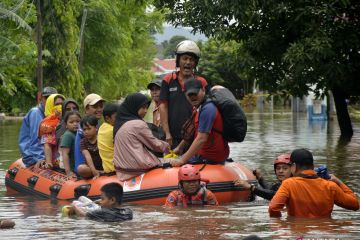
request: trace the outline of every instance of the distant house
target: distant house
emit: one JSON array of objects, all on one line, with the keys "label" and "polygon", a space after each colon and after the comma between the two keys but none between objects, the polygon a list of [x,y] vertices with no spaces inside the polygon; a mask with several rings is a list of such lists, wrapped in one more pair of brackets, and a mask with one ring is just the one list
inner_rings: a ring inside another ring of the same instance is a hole
[{"label": "distant house", "polygon": [[176,62],[175,64],[175,59],[159,59],[155,58],[153,64],[151,68],[151,71],[157,76],[162,76],[168,73],[175,71],[176,66],[175,68]]}]

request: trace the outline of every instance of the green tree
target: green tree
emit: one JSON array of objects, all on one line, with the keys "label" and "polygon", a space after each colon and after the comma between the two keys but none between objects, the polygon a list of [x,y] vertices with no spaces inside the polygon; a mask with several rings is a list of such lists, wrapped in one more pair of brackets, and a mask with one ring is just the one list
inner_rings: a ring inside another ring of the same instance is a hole
[{"label": "green tree", "polygon": [[[71,1],[56,0],[48,1],[40,0],[40,10],[42,17],[42,28],[44,84],[54,86],[65,95],[80,100],[85,93],[95,92],[108,99],[116,99],[130,92],[145,89],[147,84],[153,77],[150,68],[156,52],[154,39],[151,35],[162,30],[163,15],[158,11],[151,9],[152,0],[113,1],[109,0],[87,0]],[[15,2],[11,0],[3,0],[0,6],[0,14],[2,23],[0,27],[0,48],[1,52],[0,73],[0,107],[7,110],[13,107],[27,107],[34,104],[36,85],[36,53],[37,47],[35,43],[36,9],[34,1],[26,0]]]},{"label": "green tree", "polygon": [[217,40],[211,37],[207,42],[203,43],[201,47],[201,60],[198,67],[199,74],[203,75],[211,85],[219,84],[233,90],[236,97],[240,98],[243,93],[247,94],[252,92],[253,80],[248,75],[248,69],[253,63],[249,56],[243,56],[247,53],[243,49],[243,45],[234,41]]},{"label": "green tree", "polygon": [[312,1],[308,0],[266,1],[222,1],[194,0],[187,1],[165,0],[156,0],[156,6],[165,8],[167,13],[167,20],[175,25],[190,26],[208,36],[213,36],[228,40],[243,41],[245,49],[254,60],[254,64],[251,70],[252,77],[257,79],[262,87],[272,92],[284,89],[295,95],[301,96],[307,94],[311,86],[316,86],[315,93],[320,94],[321,90],[333,90],[334,97],[342,139],[351,139],[353,132],[345,100],[350,95],[360,95],[360,86],[357,82],[360,75],[360,24],[359,20],[360,2],[352,0],[330,0]]},{"label": "green tree", "polygon": [[34,97],[33,93],[35,88],[34,81],[34,72],[33,70],[36,63],[36,47],[32,39],[33,27],[35,20],[35,6],[28,1],[16,2],[8,0],[3,0],[0,6],[0,17],[1,21],[0,32],[0,102],[0,111],[11,111],[12,108],[22,106],[28,107],[36,101],[31,102],[27,101],[27,98]]},{"label": "green tree", "polygon": [[165,58],[175,58],[175,51],[176,47],[181,41],[186,40],[187,40],[187,38],[183,36],[178,35],[174,35],[168,42],[167,40],[161,43],[163,47],[163,54]]},{"label": "green tree", "polygon": [[79,47],[79,28],[77,23],[77,19],[83,6],[81,1],[55,0],[50,1],[42,1],[41,10],[42,17],[43,49],[47,50],[50,54],[44,56],[44,85],[48,85],[56,87],[58,91],[67,96],[71,96],[78,99],[82,96],[83,90],[83,84],[82,77],[79,71],[76,52]]},{"label": "green tree", "polygon": [[144,1],[131,1],[91,0],[86,2],[86,7],[88,10],[88,15],[84,32],[84,68],[82,72],[85,80],[85,88],[86,92],[90,92],[95,91],[110,99],[114,99],[118,97],[123,96],[127,93],[138,90],[145,87],[152,77],[150,70],[152,61],[156,52],[154,40],[151,36],[151,34],[160,30],[162,26],[162,17],[158,11],[147,12],[146,9],[148,2]]}]

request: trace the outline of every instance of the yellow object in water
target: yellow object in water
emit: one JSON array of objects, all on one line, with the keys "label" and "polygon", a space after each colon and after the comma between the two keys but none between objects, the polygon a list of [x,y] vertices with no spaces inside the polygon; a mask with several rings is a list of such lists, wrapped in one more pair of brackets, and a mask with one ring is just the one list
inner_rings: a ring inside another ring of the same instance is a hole
[{"label": "yellow object in water", "polygon": [[179,155],[175,154],[171,149],[169,152],[169,153],[164,156],[164,158],[174,158],[174,159],[179,157],[177,156]]},{"label": "yellow object in water", "polygon": [[62,212],[62,216],[64,217],[68,217],[70,212],[71,206],[69,205],[65,205],[64,207],[63,205],[61,212]]}]

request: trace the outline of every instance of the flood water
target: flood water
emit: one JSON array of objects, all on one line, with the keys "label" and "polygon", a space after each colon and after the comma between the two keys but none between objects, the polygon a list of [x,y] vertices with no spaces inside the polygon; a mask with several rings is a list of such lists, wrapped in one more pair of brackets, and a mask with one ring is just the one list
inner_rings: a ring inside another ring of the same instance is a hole
[{"label": "flood water", "polygon": [[[6,230],[0,230],[0,239],[121,239],[241,239],[248,235],[255,234],[265,239],[323,239],[360,239],[360,211],[354,212],[335,207],[331,219],[318,219],[314,220],[296,219],[287,219],[285,215],[280,219],[268,218],[267,205],[265,201],[257,201],[250,203],[237,203],[216,207],[166,210],[159,206],[144,206],[124,204],[134,210],[134,220],[121,223],[102,223],[81,219],[62,218],[59,212],[60,207],[68,202],[53,202],[24,195],[7,192],[4,183],[5,171],[12,162],[19,158],[17,139],[20,122],[0,122],[0,219],[11,218],[17,223],[14,229]],[[326,164],[330,171],[337,176],[356,192],[360,192],[359,178],[360,174],[360,122],[353,121],[353,125],[355,134],[351,142],[346,145],[338,143],[339,131],[337,121],[311,123],[307,120],[306,115],[293,114],[289,112],[279,112],[275,113],[248,113],[248,135],[243,143],[231,144],[231,157],[236,161],[246,165],[251,168],[260,168],[269,180],[274,180],[274,175],[272,163],[274,157],[282,153],[301,147],[309,148],[313,151],[316,165]]]}]

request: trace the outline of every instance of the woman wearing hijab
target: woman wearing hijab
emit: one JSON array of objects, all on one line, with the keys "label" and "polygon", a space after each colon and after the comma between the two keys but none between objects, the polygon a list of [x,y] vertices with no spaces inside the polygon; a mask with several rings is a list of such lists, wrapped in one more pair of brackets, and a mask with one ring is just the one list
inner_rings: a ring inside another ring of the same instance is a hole
[{"label": "woman wearing hijab", "polygon": [[57,142],[61,142],[60,141],[61,136],[65,133],[66,129],[66,125],[63,120],[67,112],[74,111],[79,111],[79,106],[75,99],[70,98],[66,98],[62,105],[62,119],[60,123],[56,128],[56,136]]},{"label": "woman wearing hijab", "polygon": [[63,95],[57,94],[51,94],[46,101],[45,108],[45,117],[40,124],[39,131],[39,137],[41,138],[41,142],[44,146],[45,160],[37,162],[35,167],[39,167],[47,169],[53,167],[56,159],[57,159],[58,147],[56,139],[55,132],[57,126],[61,118],[61,111],[62,104],[65,98]]},{"label": "woman wearing hijab", "polygon": [[114,163],[117,175],[121,182],[136,176],[140,175],[162,163],[163,162],[150,151],[167,153],[170,149],[169,144],[154,137],[151,131],[146,123],[143,119],[150,103],[146,96],[140,93],[135,93],[127,96],[124,102],[119,106],[114,131]]}]

